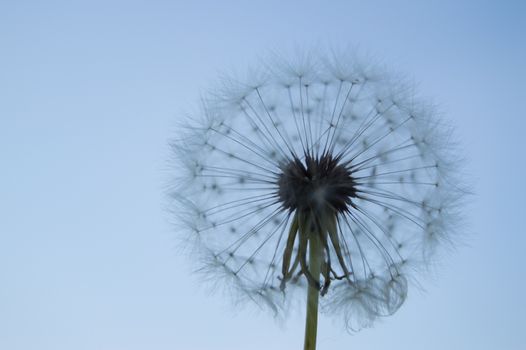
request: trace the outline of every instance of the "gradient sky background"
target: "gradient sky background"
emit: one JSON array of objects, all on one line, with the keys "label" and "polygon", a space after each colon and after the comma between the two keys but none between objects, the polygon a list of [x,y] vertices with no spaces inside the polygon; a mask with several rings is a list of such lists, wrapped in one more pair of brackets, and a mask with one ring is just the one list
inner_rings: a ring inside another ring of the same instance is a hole
[{"label": "gradient sky background", "polygon": [[465,212],[470,223],[468,241],[444,261],[436,277],[424,282],[425,292],[411,289],[407,302],[395,316],[385,319],[373,328],[348,336],[339,321],[321,317],[318,349],[479,349],[520,350],[526,346],[526,190],[526,116],[523,109],[526,98],[526,7],[522,1],[386,1],[109,1],[0,1],[0,349],[12,350],[261,349],[302,349],[304,320],[298,312],[281,325],[267,315],[248,309],[233,311],[223,296],[208,293],[193,276],[191,257],[181,256],[176,248],[176,235],[162,206],[168,139],[177,134],[176,124],[184,111],[194,108],[201,94],[222,70],[242,70],[268,50],[328,44],[338,47],[354,44],[414,78],[424,96],[432,96],[455,126],[464,149],[476,194]]}]

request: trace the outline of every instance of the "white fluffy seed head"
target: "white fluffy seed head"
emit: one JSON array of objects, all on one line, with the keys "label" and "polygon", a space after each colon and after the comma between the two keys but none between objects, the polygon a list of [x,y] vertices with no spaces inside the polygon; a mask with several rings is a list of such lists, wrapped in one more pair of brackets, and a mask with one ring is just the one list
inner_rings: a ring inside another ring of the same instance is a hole
[{"label": "white fluffy seed head", "polygon": [[[221,283],[232,287],[236,294],[278,313],[294,300],[303,298],[308,277],[298,262],[306,248],[291,233],[298,210],[323,222],[321,231],[330,231],[328,212],[335,217],[335,234],[328,235],[322,258],[331,271],[321,277],[328,287],[327,294],[320,298],[321,310],[333,314],[342,314],[349,329],[357,329],[371,325],[376,318],[394,313],[403,303],[407,295],[408,280],[414,280],[416,271],[430,263],[441,246],[456,244],[461,202],[464,194],[458,174],[458,152],[451,140],[451,133],[437,117],[433,107],[416,97],[411,86],[399,78],[358,60],[354,55],[335,53],[331,55],[305,55],[295,60],[278,59],[263,65],[252,81],[249,76],[245,81],[223,78],[221,87],[203,98],[200,114],[194,117],[172,144],[175,179],[170,187],[171,198],[175,199],[174,210],[197,249],[202,272],[210,279],[223,276]],[[344,181],[326,169],[320,159],[328,155],[336,160],[332,169],[345,169],[351,177]],[[322,209],[310,209],[304,198],[312,198]],[[307,159],[317,159],[312,171],[300,172],[308,167]],[[283,181],[283,169],[293,169],[287,181]]]}]

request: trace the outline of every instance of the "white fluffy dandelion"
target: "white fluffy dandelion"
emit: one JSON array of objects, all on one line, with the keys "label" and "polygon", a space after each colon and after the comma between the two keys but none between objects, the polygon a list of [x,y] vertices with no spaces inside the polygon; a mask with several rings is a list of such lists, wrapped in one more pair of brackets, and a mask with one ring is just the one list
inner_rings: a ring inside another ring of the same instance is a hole
[{"label": "white fluffy dandelion", "polygon": [[277,312],[308,292],[306,350],[315,347],[318,304],[321,310],[342,315],[349,330],[370,326],[376,318],[393,314],[403,304],[407,295],[408,281],[417,270],[432,261],[437,247],[454,242],[459,200],[463,193],[456,178],[455,150],[450,141],[450,133],[437,118],[432,106],[418,99],[411,88],[396,77],[344,55],[309,55],[295,61],[275,60],[244,81],[228,79],[223,86],[203,99],[200,115],[192,118],[183,135],[173,142],[177,174],[172,193],[177,203],[175,211],[201,254],[202,271],[227,278],[224,282],[242,296]]}]

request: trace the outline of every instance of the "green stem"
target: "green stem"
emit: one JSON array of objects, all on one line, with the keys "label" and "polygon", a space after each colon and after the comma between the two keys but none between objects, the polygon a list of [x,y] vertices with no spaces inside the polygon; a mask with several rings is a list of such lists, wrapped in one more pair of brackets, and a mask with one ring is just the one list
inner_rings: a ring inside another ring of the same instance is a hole
[{"label": "green stem", "polygon": [[[318,317],[318,311],[319,289],[314,287],[309,282],[308,287],[305,335],[304,350],[315,350],[316,348],[317,329]],[[317,232],[310,232],[311,236],[309,240],[310,244],[309,251],[309,270],[311,274],[318,283],[320,279],[321,263],[320,259],[321,255],[321,244]]]}]

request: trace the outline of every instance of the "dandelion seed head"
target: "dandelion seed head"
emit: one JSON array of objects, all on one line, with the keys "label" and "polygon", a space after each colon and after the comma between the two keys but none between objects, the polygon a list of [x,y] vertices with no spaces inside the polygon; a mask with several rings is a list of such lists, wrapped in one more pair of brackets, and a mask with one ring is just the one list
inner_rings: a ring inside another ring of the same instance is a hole
[{"label": "dandelion seed head", "polygon": [[[177,174],[171,192],[177,207],[175,211],[201,256],[203,274],[229,287],[240,299],[252,301],[279,314],[295,299],[302,299],[306,284],[320,289],[321,310],[330,314],[341,314],[349,330],[370,326],[379,317],[391,315],[404,303],[408,292],[408,281],[413,281],[420,267],[432,262],[441,246],[453,246],[457,238],[461,204],[464,193],[458,173],[457,147],[451,140],[451,131],[437,116],[436,109],[416,96],[411,85],[399,78],[349,55],[334,53],[330,55],[304,55],[295,60],[278,59],[264,65],[253,80],[249,77],[245,80],[223,78],[221,87],[203,98],[200,113],[190,120],[181,137],[173,143],[174,165]],[[319,233],[322,245],[320,279],[313,278],[311,263],[307,257],[313,235]]]}]

